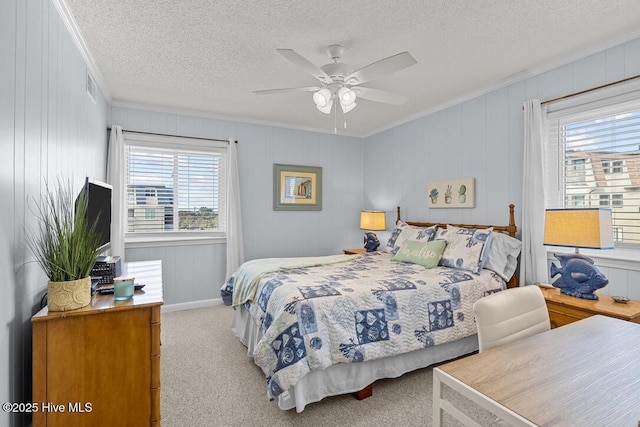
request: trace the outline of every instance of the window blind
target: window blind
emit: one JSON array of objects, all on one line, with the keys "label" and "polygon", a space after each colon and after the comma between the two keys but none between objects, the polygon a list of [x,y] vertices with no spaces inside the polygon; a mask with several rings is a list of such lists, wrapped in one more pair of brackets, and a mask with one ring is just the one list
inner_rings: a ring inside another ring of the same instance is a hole
[{"label": "window blind", "polygon": [[131,233],[200,232],[225,232],[224,216],[226,199],[224,178],[225,154],[224,150],[204,150],[200,147],[186,148],[182,146],[171,147],[166,144],[155,144],[155,146],[144,144],[137,145],[134,140],[125,146],[125,158],[128,218],[127,231]]},{"label": "window blind", "polygon": [[614,238],[616,242],[640,245],[640,99],[630,100],[627,93],[620,98],[609,97],[606,103],[600,100],[548,113],[546,156],[546,204],[548,208],[567,207],[606,207],[612,209]]}]

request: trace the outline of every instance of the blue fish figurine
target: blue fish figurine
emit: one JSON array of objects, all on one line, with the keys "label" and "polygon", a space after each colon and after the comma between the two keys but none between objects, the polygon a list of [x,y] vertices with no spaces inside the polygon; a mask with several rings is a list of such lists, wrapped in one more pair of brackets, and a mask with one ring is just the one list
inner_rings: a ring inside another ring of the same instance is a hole
[{"label": "blue fish figurine", "polygon": [[556,258],[560,261],[560,268],[555,264],[551,264],[550,273],[552,278],[560,273],[560,277],[552,283],[553,286],[560,288],[561,293],[580,298],[594,300],[598,300],[595,290],[602,288],[608,284],[608,280],[604,275],[594,264],[592,259],[580,254],[554,254]]},{"label": "blue fish figurine", "polygon": [[376,251],[380,244],[380,243],[375,233],[371,232],[366,232],[365,234],[364,241],[365,245],[364,246],[367,252],[371,252]]}]

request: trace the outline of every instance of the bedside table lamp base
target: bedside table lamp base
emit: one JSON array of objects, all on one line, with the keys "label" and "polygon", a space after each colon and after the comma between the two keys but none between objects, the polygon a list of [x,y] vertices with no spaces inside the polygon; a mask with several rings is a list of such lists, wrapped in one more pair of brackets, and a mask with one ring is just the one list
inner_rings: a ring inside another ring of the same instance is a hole
[{"label": "bedside table lamp base", "polygon": [[608,284],[608,280],[604,275],[594,264],[592,259],[578,253],[574,254],[553,254],[560,262],[560,269],[553,263],[550,268],[550,274],[552,278],[559,274],[561,276],[551,284],[555,287],[560,288],[561,293],[571,296],[585,299],[598,300],[598,296],[595,293],[596,290],[604,287]]},{"label": "bedside table lamp base", "polygon": [[379,240],[374,232],[367,232],[364,236],[364,248],[365,248],[367,252],[371,252],[376,251],[380,244]]}]

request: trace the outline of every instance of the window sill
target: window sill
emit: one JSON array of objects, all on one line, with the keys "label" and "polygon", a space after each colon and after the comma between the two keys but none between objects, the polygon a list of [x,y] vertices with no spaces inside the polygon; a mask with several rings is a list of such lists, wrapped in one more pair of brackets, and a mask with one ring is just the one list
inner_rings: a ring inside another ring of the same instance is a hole
[{"label": "window sill", "polygon": [[191,236],[182,234],[173,236],[169,235],[160,236],[156,235],[139,236],[131,237],[133,236],[125,237],[125,248],[130,249],[160,247],[187,246],[221,244],[226,244],[226,236]]},{"label": "window sill", "polygon": [[[599,267],[608,267],[629,270],[640,271],[640,250],[627,248],[618,248],[611,250],[580,249],[580,254],[587,256],[593,259]],[[553,253],[564,254],[573,254],[575,251],[565,247],[547,247],[547,260],[557,261]]]}]

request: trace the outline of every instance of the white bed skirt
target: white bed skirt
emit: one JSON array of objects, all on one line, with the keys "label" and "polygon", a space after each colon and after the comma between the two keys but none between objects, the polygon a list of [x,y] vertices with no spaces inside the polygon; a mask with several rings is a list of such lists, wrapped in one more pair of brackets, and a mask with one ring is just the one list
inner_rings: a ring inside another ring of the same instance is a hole
[{"label": "white bed skirt", "polygon": [[[324,370],[311,372],[302,378],[295,386],[279,396],[277,405],[284,410],[295,408],[297,412],[302,412],[307,404],[319,401],[325,397],[355,392],[361,390],[376,380],[384,378],[395,378],[408,372],[470,353],[478,349],[477,334],[472,336],[448,343],[386,358],[358,363],[346,363],[334,365]],[[232,331],[247,348],[247,355],[253,357],[254,348],[262,337],[262,332],[243,305],[235,308],[232,319]]]}]

